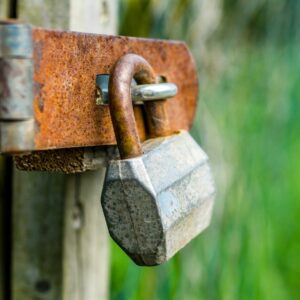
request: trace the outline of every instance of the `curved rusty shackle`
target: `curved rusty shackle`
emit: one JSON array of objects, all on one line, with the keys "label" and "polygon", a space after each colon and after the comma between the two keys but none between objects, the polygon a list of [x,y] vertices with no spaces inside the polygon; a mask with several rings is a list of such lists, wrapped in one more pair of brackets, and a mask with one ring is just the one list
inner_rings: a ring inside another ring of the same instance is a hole
[{"label": "curved rusty shackle", "polygon": [[[148,62],[141,56],[133,54],[126,54],[119,59],[114,66],[109,81],[109,104],[112,121],[121,159],[126,159],[136,157],[143,154],[141,143],[139,137],[136,123],[134,115],[133,106],[131,96],[131,84],[133,77],[138,84],[147,84],[156,83],[156,76],[154,71]],[[150,137],[166,136],[170,133],[169,124],[165,107],[165,100],[154,100],[144,104],[146,112],[148,126]]]}]

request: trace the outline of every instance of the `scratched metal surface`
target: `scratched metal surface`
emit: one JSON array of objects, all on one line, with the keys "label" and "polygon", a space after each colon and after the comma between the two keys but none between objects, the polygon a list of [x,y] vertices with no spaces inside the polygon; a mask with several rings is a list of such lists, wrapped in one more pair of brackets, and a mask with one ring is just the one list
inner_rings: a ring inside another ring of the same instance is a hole
[{"label": "scratched metal surface", "polygon": [[[109,74],[118,58],[127,53],[134,53],[142,56],[150,63],[157,75],[162,75],[170,82],[176,83],[178,87],[178,95],[168,102],[167,109],[171,130],[189,129],[192,123],[196,107],[198,92],[197,76],[194,61],[186,45],[182,42],[132,38],[56,31],[41,29],[33,29],[34,65],[34,117],[36,124],[34,143],[34,150],[40,150],[116,144],[108,106],[96,106],[95,102],[96,96],[96,87],[95,82],[97,74]],[[142,108],[136,106],[134,110],[140,136],[143,141],[147,137],[147,130],[144,121]]]},{"label": "scratched metal surface", "polygon": [[143,143],[144,156],[123,160],[114,159],[110,160],[107,171],[101,201],[109,231],[112,237],[125,252],[139,265],[155,265],[163,263],[169,259],[209,225],[213,208],[215,192],[215,186],[209,164],[208,157],[187,132],[183,131],[179,134],[150,140]]},{"label": "scratched metal surface", "polygon": [[20,121],[30,119],[32,116],[32,99],[33,97],[32,90],[32,31],[30,25],[18,24],[10,20],[6,22],[0,22],[0,120],[15,121]]}]

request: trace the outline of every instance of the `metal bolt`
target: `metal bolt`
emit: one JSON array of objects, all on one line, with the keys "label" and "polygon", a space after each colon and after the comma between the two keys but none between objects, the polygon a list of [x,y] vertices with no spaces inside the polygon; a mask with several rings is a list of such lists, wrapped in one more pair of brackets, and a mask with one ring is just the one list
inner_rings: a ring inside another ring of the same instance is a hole
[{"label": "metal bolt", "polygon": [[[173,97],[177,94],[178,90],[176,84],[170,83],[147,84],[137,85],[134,79],[131,84],[131,97],[135,104],[141,104],[145,101],[161,100]],[[102,75],[97,75],[96,80],[96,104],[99,105],[108,104],[109,100],[108,93],[108,89],[109,75],[105,74],[100,74]]]}]

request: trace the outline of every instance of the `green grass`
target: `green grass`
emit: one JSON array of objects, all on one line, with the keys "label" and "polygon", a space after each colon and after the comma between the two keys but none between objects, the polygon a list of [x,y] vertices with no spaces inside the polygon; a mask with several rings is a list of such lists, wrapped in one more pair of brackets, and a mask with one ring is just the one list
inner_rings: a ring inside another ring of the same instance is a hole
[{"label": "green grass", "polygon": [[[224,0],[222,21],[217,31],[207,40],[203,39],[199,26],[207,25],[202,18],[206,16],[199,0],[121,0],[121,33],[127,35],[179,39],[184,40],[189,44],[199,66],[201,98],[192,134],[209,154],[216,179],[218,192],[211,226],[169,262],[159,267],[151,268],[141,268],[134,265],[116,245],[112,243],[111,299],[157,300],[245,299],[280,300],[300,299],[300,80],[299,23],[300,5],[292,0],[258,1]],[[141,20],[135,15],[142,15]]]},{"label": "green grass", "polygon": [[192,132],[210,156],[217,182],[218,192],[212,224],[208,230],[197,238],[174,258],[163,266],[152,268],[141,268],[134,265],[116,245],[112,244],[111,299],[189,299],[300,299],[300,122],[300,52],[290,47],[281,49],[269,46],[252,46],[226,52],[223,69],[213,76],[202,75],[203,80],[201,86],[201,99],[196,120]]}]

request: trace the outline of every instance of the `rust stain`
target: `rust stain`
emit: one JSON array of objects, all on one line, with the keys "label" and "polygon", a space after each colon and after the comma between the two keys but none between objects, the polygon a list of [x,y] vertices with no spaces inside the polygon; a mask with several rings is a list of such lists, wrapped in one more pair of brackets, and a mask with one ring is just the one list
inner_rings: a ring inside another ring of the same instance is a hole
[{"label": "rust stain", "polygon": [[[133,111],[133,105],[130,93],[132,79],[134,78],[138,84],[147,84],[156,83],[157,76],[148,62],[141,56],[133,54],[126,54],[117,61],[112,70],[109,82],[109,104],[112,121],[117,142],[121,158],[126,159],[139,156],[143,153]],[[170,133],[168,119],[166,112],[166,101],[150,101],[144,104],[146,111],[146,118],[148,122],[148,128],[151,136],[164,136]]]},{"label": "rust stain", "polygon": [[34,82],[34,87],[33,85],[34,90],[34,94],[35,96],[38,100],[38,106],[40,111],[43,112],[44,108],[44,102],[43,98],[41,94],[41,91],[43,87],[43,85],[37,82]]},{"label": "rust stain", "polygon": [[[109,36],[68,32],[63,32],[40,29],[33,29],[34,57],[34,83],[35,87],[34,108],[34,116],[37,126],[35,136],[35,150],[40,150],[116,144],[115,137],[108,106],[97,106],[95,101],[96,89],[95,81],[97,74],[110,74],[117,60],[124,54],[133,53],[144,57],[150,64],[157,75],[162,75],[170,82],[177,84],[179,93],[171,100],[166,102],[166,113],[169,120],[170,131],[177,131],[181,129],[189,129],[192,123],[196,107],[198,91],[198,83],[194,61],[189,51],[184,43],[180,42]],[[142,107],[135,106],[134,111],[140,138],[144,140],[150,135],[145,126]]]}]

